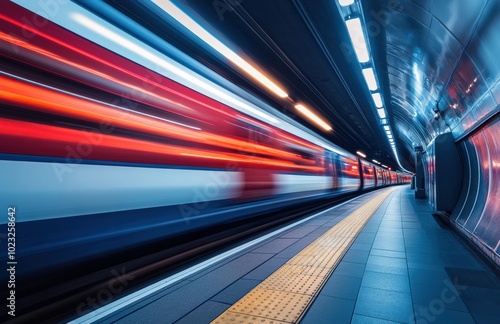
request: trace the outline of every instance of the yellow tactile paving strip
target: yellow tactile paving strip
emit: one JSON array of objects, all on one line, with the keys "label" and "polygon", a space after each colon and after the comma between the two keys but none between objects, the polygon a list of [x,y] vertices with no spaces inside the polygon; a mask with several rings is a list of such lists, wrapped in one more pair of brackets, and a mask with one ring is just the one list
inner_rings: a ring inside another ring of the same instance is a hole
[{"label": "yellow tactile paving strip", "polygon": [[236,303],[218,317],[211,323],[297,323],[303,315],[337,265],[349,248],[360,231],[382,203],[396,188],[383,189],[385,190],[357,209],[301,251]]}]

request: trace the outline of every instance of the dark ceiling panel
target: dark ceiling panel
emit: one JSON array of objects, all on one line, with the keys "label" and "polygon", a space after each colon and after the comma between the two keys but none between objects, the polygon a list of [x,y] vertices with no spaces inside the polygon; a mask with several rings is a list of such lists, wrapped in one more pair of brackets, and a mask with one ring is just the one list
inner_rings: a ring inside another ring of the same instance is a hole
[{"label": "dark ceiling panel", "polygon": [[473,29],[487,1],[488,0],[448,0],[444,1],[436,0],[432,2],[432,13],[458,40],[465,48],[471,36]]},{"label": "dark ceiling panel", "polygon": [[435,82],[438,89],[442,89],[447,82],[459,59],[463,50],[463,48],[455,37],[437,20],[433,19],[428,39],[423,62],[426,67],[425,73],[433,84]]},{"label": "dark ceiling panel", "polygon": [[403,52],[409,53],[414,56],[417,60],[421,60],[422,50],[425,46],[426,38],[427,40],[428,27],[422,24],[405,13],[396,11],[392,11],[392,14],[390,22],[387,26],[387,43]]},{"label": "dark ceiling panel", "polygon": [[405,0],[401,2],[401,11],[403,11],[409,16],[410,16],[421,24],[427,27],[429,27],[432,19],[432,14],[427,10],[413,1],[409,0]]},{"label": "dark ceiling panel", "polygon": [[417,4],[424,9],[424,10],[429,11],[431,10],[432,0],[413,0],[411,1]]},{"label": "dark ceiling panel", "polygon": [[500,52],[500,1],[490,1],[487,6],[471,41],[467,47],[466,50],[469,55],[487,84],[492,87],[500,77],[500,60],[498,59]]}]

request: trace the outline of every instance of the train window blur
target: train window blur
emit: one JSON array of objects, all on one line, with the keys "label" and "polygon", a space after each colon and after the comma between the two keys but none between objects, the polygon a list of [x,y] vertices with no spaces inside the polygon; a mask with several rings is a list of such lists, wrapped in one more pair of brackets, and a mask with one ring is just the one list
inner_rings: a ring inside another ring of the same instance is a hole
[{"label": "train window blur", "polygon": [[363,173],[367,180],[368,179],[374,179],[373,168],[372,166],[363,163]]},{"label": "train window blur", "polygon": [[377,178],[377,183],[378,185],[382,185],[385,184],[383,180],[383,172],[382,170],[377,168],[376,170]]},{"label": "train window blur", "polygon": [[358,163],[356,160],[343,157],[342,160],[342,176],[346,177],[355,178],[359,178],[359,172]]},{"label": "train window blur", "polygon": [[302,151],[304,150],[293,149],[292,152],[295,153],[297,158],[293,161],[297,164],[302,165],[321,166],[321,162],[317,157],[316,155],[308,152]]},{"label": "train window blur", "polygon": [[391,179],[391,183],[393,184],[397,183],[396,173],[395,175],[395,173],[391,173],[390,175]]},{"label": "train window blur", "polygon": [[362,162],[363,173],[364,183],[365,188],[372,187],[376,186],[375,185],[374,169],[372,165],[368,164],[369,163]]}]

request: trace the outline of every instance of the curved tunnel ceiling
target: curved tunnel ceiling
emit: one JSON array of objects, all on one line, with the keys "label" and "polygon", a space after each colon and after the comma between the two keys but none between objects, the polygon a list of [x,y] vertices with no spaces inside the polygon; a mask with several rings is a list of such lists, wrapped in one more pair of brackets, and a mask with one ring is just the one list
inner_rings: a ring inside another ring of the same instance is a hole
[{"label": "curved tunnel ceiling", "polygon": [[[465,128],[461,122],[467,110],[477,104],[478,94],[492,87],[488,80],[497,80],[500,69],[499,63],[488,56],[499,52],[498,35],[499,25],[491,15],[499,15],[499,0],[451,0],[447,1],[427,0],[387,0],[377,1],[357,0],[362,8],[375,67],[389,118],[394,134],[401,164],[406,170],[414,170],[414,146],[426,147],[438,134],[460,128]],[[383,163],[397,167],[397,163],[381,126],[369,92],[354,54],[341,12],[335,0],[293,0],[287,1],[241,0],[189,1],[177,0],[172,2],[214,33],[225,42],[260,66],[288,90],[292,100],[304,102],[330,121],[335,132],[321,134],[349,151],[362,150]],[[175,32],[150,1],[107,0],[106,2],[223,75],[236,84],[267,99],[280,109],[289,110],[283,102],[267,93],[240,74],[228,62],[187,37]],[[490,92],[492,97],[498,92],[498,86]],[[309,124],[310,129],[318,129],[315,125]],[[306,125],[308,120],[299,120]]]},{"label": "curved tunnel ceiling", "polygon": [[[380,71],[384,71],[388,80],[390,96],[394,119],[400,138],[411,152],[413,147],[419,145],[425,147],[440,133],[452,131],[456,139],[463,135],[459,125],[466,111],[477,110],[478,100],[486,92],[486,99],[490,95],[485,90],[489,87],[493,88],[500,72],[500,64],[491,55],[500,49],[500,1],[494,0],[460,1],[404,0],[390,0],[386,1],[363,1],[367,24],[378,24],[383,28],[382,39],[371,38],[377,42],[386,44],[380,48],[378,64]],[[488,107],[493,112],[496,105],[493,101]],[[481,54],[476,48],[481,45]],[[484,76],[489,74],[489,81]]]}]

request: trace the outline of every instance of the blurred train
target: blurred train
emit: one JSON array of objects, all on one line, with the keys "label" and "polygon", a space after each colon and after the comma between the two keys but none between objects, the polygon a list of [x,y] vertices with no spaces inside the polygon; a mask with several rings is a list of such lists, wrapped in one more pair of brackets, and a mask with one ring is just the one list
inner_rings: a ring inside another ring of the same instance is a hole
[{"label": "blurred train", "polygon": [[[180,55],[174,48],[159,50],[134,38],[107,21],[71,2],[56,14],[33,13],[15,2],[37,6],[33,1],[4,2],[0,18],[0,101],[2,108],[0,115],[0,200],[3,209],[16,208],[17,258],[26,262],[17,275],[32,276],[69,264],[76,264],[159,240],[275,210],[285,206],[388,185],[408,183],[411,176],[376,166],[349,153],[309,131],[297,123],[248,95],[236,95],[242,91],[229,89],[209,72],[195,73],[175,58]],[[4,234],[7,217],[2,217],[0,223]]]}]

